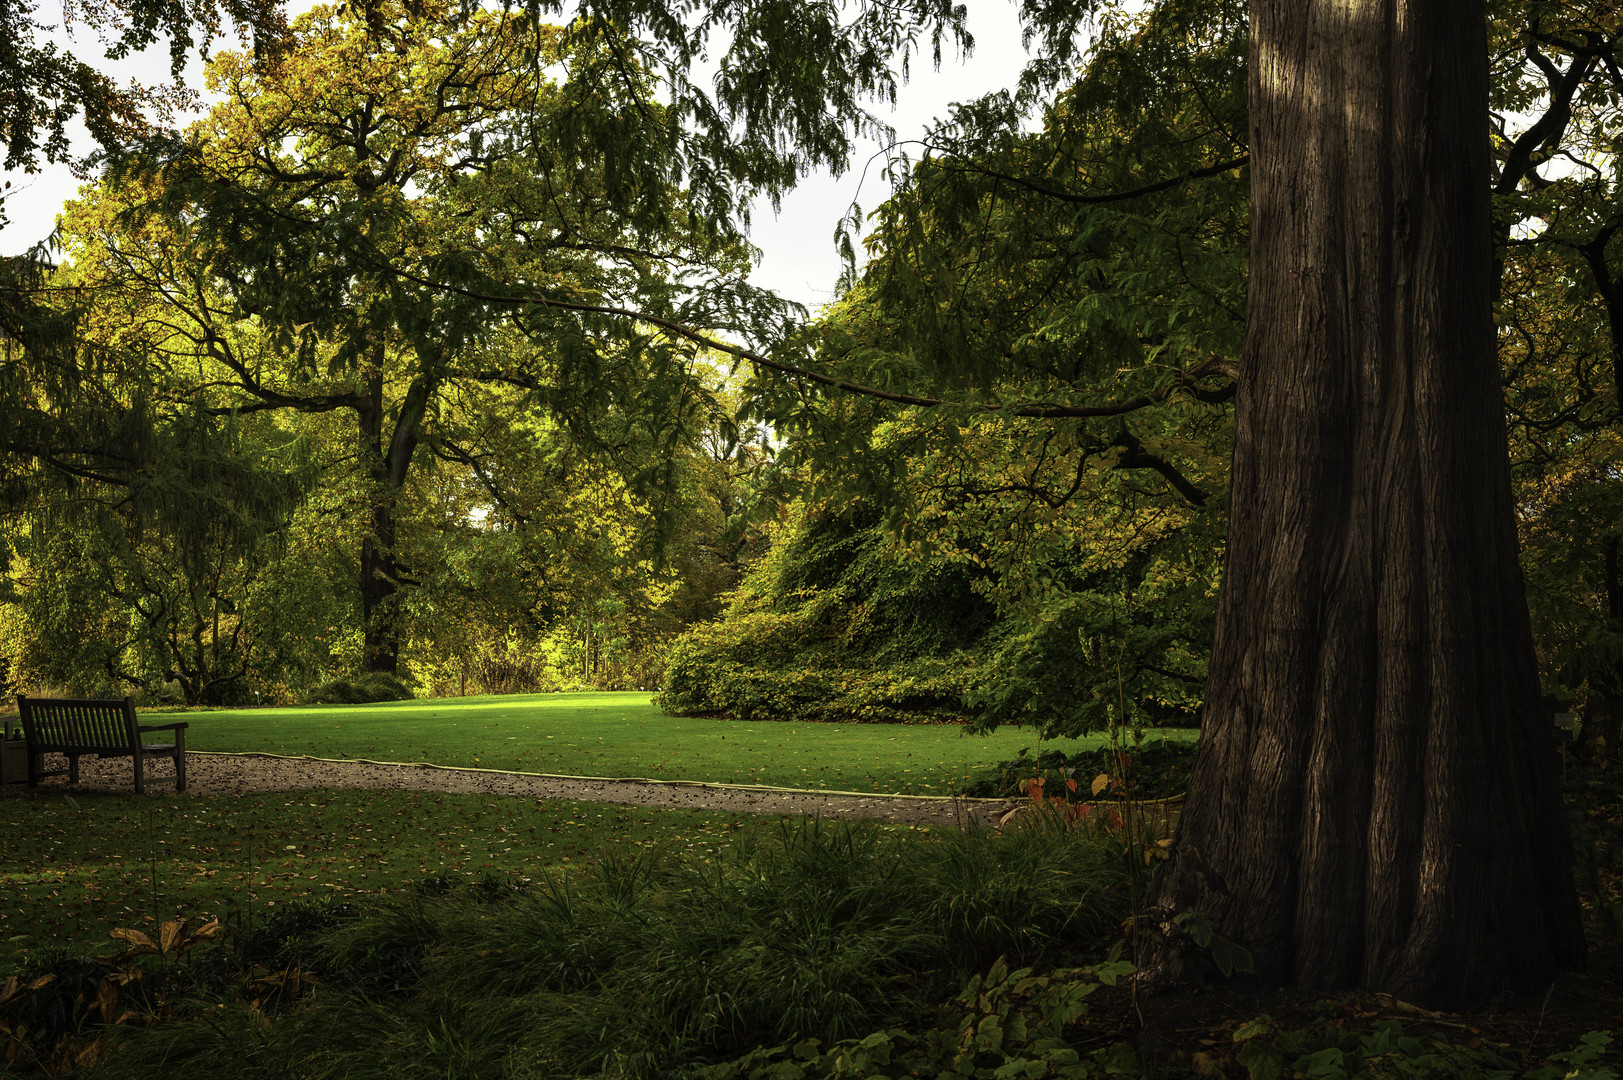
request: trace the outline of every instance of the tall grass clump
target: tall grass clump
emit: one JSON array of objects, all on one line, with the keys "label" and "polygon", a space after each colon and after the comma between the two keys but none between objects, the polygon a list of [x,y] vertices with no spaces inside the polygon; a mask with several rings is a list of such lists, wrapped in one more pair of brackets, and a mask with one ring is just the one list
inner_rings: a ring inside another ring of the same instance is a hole
[{"label": "tall grass clump", "polygon": [[[626,1077],[674,1076],[775,1043],[810,1037],[828,1042],[927,1020],[930,1010],[994,961],[1042,967],[1095,959],[1127,907],[1120,860],[1085,830],[1030,828],[1005,836],[910,832],[811,819],[711,854],[669,849],[631,855],[608,852],[587,865],[519,888],[493,877],[478,887],[431,882],[359,917],[339,919],[267,963],[261,958],[230,993],[214,992],[175,1021],[118,1030],[91,1073],[98,1077],[148,1077],[156,1071],[234,1078]],[[277,967],[300,972],[307,989],[289,1004],[271,1007],[251,989]]]}]

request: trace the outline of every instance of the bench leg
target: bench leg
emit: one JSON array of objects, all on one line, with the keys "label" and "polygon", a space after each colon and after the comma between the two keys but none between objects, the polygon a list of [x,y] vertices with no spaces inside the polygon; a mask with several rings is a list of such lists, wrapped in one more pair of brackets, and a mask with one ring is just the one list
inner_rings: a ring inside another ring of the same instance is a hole
[{"label": "bench leg", "polygon": [[183,738],[183,732],[176,732],[177,736],[182,736],[177,741],[177,746],[174,758],[176,777],[176,792],[184,792],[186,788],[185,761]]},{"label": "bench leg", "polygon": [[78,755],[74,754],[68,754],[69,766],[69,776],[70,784],[76,785],[79,779],[78,774],[79,770]]},{"label": "bench leg", "polygon": [[144,794],[143,759],[143,754],[138,750],[133,756],[134,766],[134,788],[136,794]]}]

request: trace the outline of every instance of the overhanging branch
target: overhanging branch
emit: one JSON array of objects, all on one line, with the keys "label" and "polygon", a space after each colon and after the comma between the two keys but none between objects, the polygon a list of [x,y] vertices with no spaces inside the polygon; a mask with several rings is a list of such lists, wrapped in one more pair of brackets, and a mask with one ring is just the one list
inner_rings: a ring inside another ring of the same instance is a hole
[{"label": "overhanging branch", "polygon": [[1238,382],[1239,367],[1223,359],[1207,360],[1161,389],[1118,403],[1096,406],[1076,406],[1045,403],[1029,403],[1009,406],[967,405],[946,400],[897,393],[844,380],[773,359],[749,349],[727,343],[669,319],[618,306],[569,301],[537,295],[525,297],[492,294],[429,280],[395,267],[392,272],[415,283],[480,301],[514,307],[534,306],[585,314],[612,315],[652,326],[680,338],[772,371],[847,392],[905,405],[924,408],[946,407],[989,414],[998,413],[1014,417],[1052,419],[1119,416],[1161,403],[1182,387],[1201,400],[1214,403],[1232,397],[1233,387],[1205,391],[1194,385],[1198,380],[1216,376]]},{"label": "overhanging branch", "polygon": [[977,174],[1013,184],[1036,194],[1074,204],[1089,205],[1100,205],[1130,200],[1165,191],[1189,181],[1207,178],[1246,166],[1249,162],[1249,154],[1235,158],[1134,189],[1089,195],[1052,188],[1026,178],[973,165],[957,165],[957,171]]}]

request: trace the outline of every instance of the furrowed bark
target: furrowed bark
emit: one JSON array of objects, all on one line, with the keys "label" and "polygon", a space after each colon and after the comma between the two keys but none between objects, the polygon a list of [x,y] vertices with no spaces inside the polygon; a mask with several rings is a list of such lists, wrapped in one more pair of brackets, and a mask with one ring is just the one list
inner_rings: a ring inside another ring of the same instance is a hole
[{"label": "furrowed bark", "polygon": [[[1466,0],[1252,0],[1250,29],[1252,240],[1248,324],[1238,396],[1228,541],[1199,751],[1175,849],[1148,896],[1147,914],[1164,927],[1178,911],[1204,911],[1217,933],[1251,950],[1259,983],[1328,990],[1361,987],[1440,1007],[1476,1005],[1501,990],[1538,991],[1557,970],[1582,963],[1583,946],[1550,725],[1542,705],[1518,558],[1493,328],[1487,58],[1483,6]],[[1174,933],[1151,956],[1151,967],[1175,978],[1203,963]]]}]

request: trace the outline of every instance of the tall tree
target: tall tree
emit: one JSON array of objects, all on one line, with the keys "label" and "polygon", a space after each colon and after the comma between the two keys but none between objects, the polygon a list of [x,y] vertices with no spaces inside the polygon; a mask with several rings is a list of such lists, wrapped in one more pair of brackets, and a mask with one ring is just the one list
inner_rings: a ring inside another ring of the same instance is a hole
[{"label": "tall tree", "polygon": [[[424,442],[452,458],[480,448],[443,444],[436,420],[449,389],[474,384],[512,387],[562,417],[569,433],[611,454],[681,439],[684,412],[702,408],[703,389],[683,373],[694,348],[653,345],[630,323],[585,328],[569,317],[526,327],[527,336],[497,330],[506,313],[456,285],[467,274],[550,282],[575,299],[662,306],[675,278],[702,266],[718,276],[737,275],[742,249],[720,245],[672,187],[630,190],[613,163],[576,144],[580,124],[609,125],[624,113],[646,123],[644,101],[617,98],[591,75],[619,62],[598,37],[575,38],[512,13],[480,12],[464,21],[448,5],[417,5],[409,12],[380,3],[372,12],[391,15],[381,31],[356,14],[319,7],[296,21],[290,47],[271,63],[225,53],[209,69],[225,100],[161,168],[114,176],[103,187],[100,210],[76,214],[71,230],[79,277],[107,291],[138,295],[143,316],[120,333],[141,335],[219,411],[338,412],[352,417],[368,512],[361,534],[358,576],[369,670],[395,672],[400,658],[399,595],[417,579],[400,557],[397,505]],[[559,66],[577,76],[571,88],[558,87],[545,73]],[[645,378],[653,359],[665,363],[667,379]],[[665,410],[634,403],[658,397]]]},{"label": "tall tree", "polygon": [[[1504,988],[1531,989],[1581,959],[1583,947],[1547,716],[1542,705],[1517,552],[1492,320],[1495,293],[1486,12],[1460,0],[1361,0],[1325,9],[1255,0],[1248,21],[1248,149],[1253,163],[1250,276],[1226,571],[1206,697],[1207,734],[1177,854],[1151,897],[1152,912],[1204,911],[1220,932],[1252,948],[1263,981],[1384,989],[1440,1004],[1467,1003]],[[781,351],[770,356],[734,351],[762,367],[834,389],[946,412],[950,403],[906,390],[886,357],[865,353],[831,377]],[[1080,169],[996,178],[1084,205],[1123,201],[1236,167],[1233,158],[1109,191],[1064,190]],[[1221,369],[1197,363],[1133,402],[997,401],[1006,417],[1122,416]],[[947,372],[985,384],[986,364],[953,364],[984,324],[951,317],[926,321],[946,345]],[[1076,6],[1031,4],[1024,11],[1047,32],[1072,33]],[[1170,941],[1160,960],[1169,973],[1186,972],[1194,952]],[[1032,66],[1038,83],[1066,57],[1062,45]],[[1033,334],[1020,347],[1049,344]]]},{"label": "tall tree", "polygon": [[[1148,900],[1152,913],[1205,912],[1218,932],[1250,948],[1261,981],[1325,988],[1363,986],[1438,1005],[1474,1004],[1503,989],[1533,991],[1584,954],[1548,718],[1542,706],[1516,544],[1492,319],[1493,279],[1485,10],[1472,0],[1360,0],[1336,6],[1252,0],[1248,81],[1253,217],[1248,321],[1238,401],[1227,552],[1197,761],[1176,845]],[[1191,953],[1173,944],[1160,953],[1168,971],[1184,967]]]},{"label": "tall tree", "polygon": [[[1623,582],[1619,506],[1623,487],[1613,461],[1623,430],[1623,180],[1617,169],[1617,141],[1623,120],[1623,69],[1617,61],[1623,17],[1614,3],[1557,4],[1540,1],[1503,8],[1489,31],[1495,74],[1494,155],[1501,165],[1495,188],[1506,263],[1500,312],[1513,420],[1513,456],[1529,486],[1520,502],[1531,519],[1529,568],[1535,571],[1535,627],[1555,678],[1546,679],[1561,700],[1582,699],[1579,754],[1603,761],[1616,755],[1623,726]],[[1506,119],[1542,101],[1544,111],[1519,131],[1509,130]]]}]

